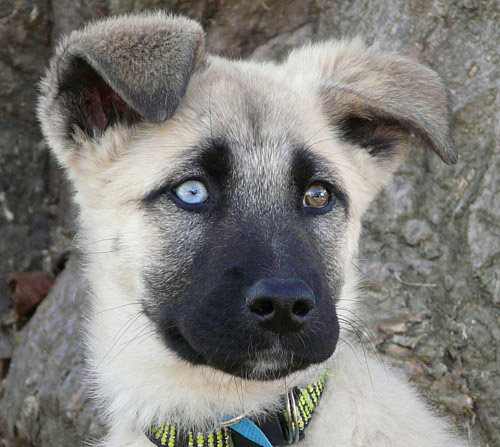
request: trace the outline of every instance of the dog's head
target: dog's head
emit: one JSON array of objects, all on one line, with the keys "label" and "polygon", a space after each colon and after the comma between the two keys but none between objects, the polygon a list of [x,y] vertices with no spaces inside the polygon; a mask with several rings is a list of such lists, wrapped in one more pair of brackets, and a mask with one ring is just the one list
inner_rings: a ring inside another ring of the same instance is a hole
[{"label": "dog's head", "polygon": [[[106,20],[72,34],[60,44],[43,84],[39,112],[45,136],[75,185],[91,277],[99,309],[139,306],[141,319],[155,335],[141,346],[146,352],[154,342],[164,350],[153,351],[157,362],[173,353],[176,362],[208,366],[238,376],[260,380],[279,378],[330,358],[340,335],[336,308],[352,285],[351,259],[355,255],[362,213],[405,156],[410,133],[420,136],[447,164],[457,158],[449,133],[450,120],[445,85],[434,71],[406,58],[365,45],[359,40],[316,44],[296,50],[281,64],[232,61],[205,53],[202,28],[190,20],[157,14]],[[100,342],[109,349],[122,322],[111,330],[102,324]]]}]

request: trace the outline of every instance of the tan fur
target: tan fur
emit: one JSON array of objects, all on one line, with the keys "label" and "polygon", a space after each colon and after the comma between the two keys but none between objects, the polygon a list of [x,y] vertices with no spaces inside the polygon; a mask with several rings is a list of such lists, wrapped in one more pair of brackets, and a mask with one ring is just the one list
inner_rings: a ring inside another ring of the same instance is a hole
[{"label": "tan fur", "polygon": [[[164,419],[171,408],[182,408],[185,427],[203,422],[208,426],[216,425],[221,414],[244,412],[253,416],[273,409],[287,388],[310,381],[317,376],[318,366],[296,373],[284,380],[265,382],[246,381],[206,367],[191,366],[169,352],[145,315],[140,313],[144,287],[139,273],[155,246],[160,230],[140,206],[142,198],[161,184],[187,156],[202,136],[221,129],[240,139],[249,135],[241,90],[262,101],[263,138],[270,146],[263,173],[279,162],[280,142],[290,129],[299,129],[301,138],[309,143],[311,149],[334,165],[351,200],[347,234],[341,248],[345,282],[338,307],[352,311],[358,281],[351,264],[356,255],[362,215],[379,189],[386,184],[406,153],[405,134],[418,132],[445,161],[453,162],[456,156],[449,135],[449,121],[444,84],[432,70],[396,55],[363,44],[360,40],[322,43],[297,49],[284,64],[236,62],[196,52],[196,59],[205,61],[192,72],[187,91],[171,119],[155,123],[147,119],[132,126],[120,125],[109,127],[101,137],[89,138],[80,131],[71,142],[63,135],[61,110],[52,113],[57,65],[69,44],[84,45],[89,33],[121,33],[129,24],[143,32],[148,29],[193,27],[192,22],[160,15],[107,20],[72,36],[61,45],[43,87],[39,113],[44,133],[61,164],[67,169],[76,189],[75,201],[80,205],[82,245],[86,247],[87,276],[92,287],[92,317],[87,328],[95,394],[109,420],[110,433],[102,446],[152,446],[142,433],[152,422]],[[354,350],[341,343],[332,358],[319,368],[332,371],[317,415],[300,446],[372,447],[457,447],[465,445],[447,424],[426,407],[408,385],[385,370],[379,362],[368,357],[366,365],[362,351],[353,342]],[[364,149],[342,140],[337,124],[348,114],[371,118],[375,113],[394,119],[400,127],[397,154],[384,160],[377,159]],[[111,36],[99,48],[115,45]],[[118,251],[114,245],[119,234],[122,245]]]}]

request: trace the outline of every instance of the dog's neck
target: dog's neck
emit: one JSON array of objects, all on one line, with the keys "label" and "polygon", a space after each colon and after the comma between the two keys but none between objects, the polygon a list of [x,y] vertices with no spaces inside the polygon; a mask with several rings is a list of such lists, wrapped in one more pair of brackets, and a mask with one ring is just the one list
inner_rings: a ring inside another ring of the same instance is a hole
[{"label": "dog's neck", "polygon": [[145,432],[152,444],[158,446],[181,447],[187,446],[208,447],[222,446],[245,447],[278,447],[297,443],[304,438],[307,427],[313,416],[324,389],[326,373],[319,380],[302,388],[296,387],[281,398],[283,402],[281,408],[253,421],[250,417],[243,415],[234,417],[229,415],[223,416],[220,426],[213,430],[207,432],[203,432],[196,429],[186,430],[172,423],[163,423],[154,425]]}]

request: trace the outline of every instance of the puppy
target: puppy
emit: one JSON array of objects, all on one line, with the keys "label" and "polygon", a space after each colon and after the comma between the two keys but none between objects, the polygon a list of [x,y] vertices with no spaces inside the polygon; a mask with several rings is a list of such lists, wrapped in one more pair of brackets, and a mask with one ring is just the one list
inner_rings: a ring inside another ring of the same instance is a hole
[{"label": "puppy", "polygon": [[61,40],[42,84],[38,113],[46,139],[74,185],[85,254],[86,273],[92,289],[92,316],[88,324],[89,361],[96,397],[109,423],[109,434],[101,446],[280,446],[297,443],[301,447],[446,447],[466,446],[447,424],[431,412],[408,385],[391,375],[380,362],[367,358],[349,335],[349,314],[354,308],[357,279],[354,267],[363,212],[406,156],[408,135],[414,132],[446,163],[454,163],[457,157],[450,134],[450,115],[445,84],[434,71],[409,59],[356,40],[312,44],[293,51],[281,64],[229,60],[206,53],[201,26],[185,18],[156,13],[113,18],[92,24]]}]

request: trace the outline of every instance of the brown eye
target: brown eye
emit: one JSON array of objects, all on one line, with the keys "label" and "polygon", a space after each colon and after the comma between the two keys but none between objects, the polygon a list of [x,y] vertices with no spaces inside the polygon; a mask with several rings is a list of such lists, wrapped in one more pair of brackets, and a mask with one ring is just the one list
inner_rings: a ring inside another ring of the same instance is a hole
[{"label": "brown eye", "polygon": [[326,188],[321,184],[311,184],[308,188],[304,196],[303,203],[303,207],[324,208],[330,201],[330,194]]}]

